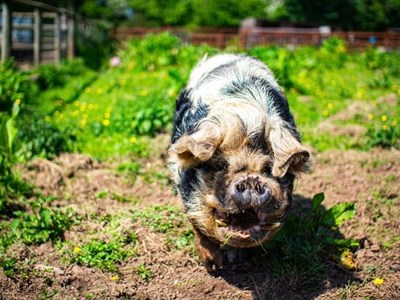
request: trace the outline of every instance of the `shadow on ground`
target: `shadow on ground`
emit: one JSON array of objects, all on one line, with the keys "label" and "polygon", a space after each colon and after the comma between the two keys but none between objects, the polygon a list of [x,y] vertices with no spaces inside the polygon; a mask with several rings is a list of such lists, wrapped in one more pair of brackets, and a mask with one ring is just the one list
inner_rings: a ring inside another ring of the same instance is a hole
[{"label": "shadow on ground", "polygon": [[[321,239],[316,239],[307,233],[303,227],[311,218],[307,215],[311,208],[312,199],[305,198],[300,195],[295,195],[288,219],[282,229],[283,234],[275,240],[266,244],[263,248],[253,249],[246,249],[247,261],[239,263],[226,263],[224,269],[215,271],[213,275],[222,277],[226,282],[243,290],[251,290],[255,299],[312,299],[334,288],[343,287],[351,281],[359,281],[353,274],[338,263],[338,250],[321,245]],[[339,230],[328,229],[322,238],[329,236],[336,238],[344,238]],[[321,205],[322,210],[326,209]]]}]

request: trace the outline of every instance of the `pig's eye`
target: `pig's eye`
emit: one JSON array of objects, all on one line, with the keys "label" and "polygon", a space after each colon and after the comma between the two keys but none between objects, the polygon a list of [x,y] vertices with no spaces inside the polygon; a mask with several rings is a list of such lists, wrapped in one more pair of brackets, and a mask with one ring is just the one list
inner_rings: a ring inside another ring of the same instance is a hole
[{"label": "pig's eye", "polygon": [[265,167],[264,165],[263,171],[263,175],[269,177],[271,176],[272,171],[272,167],[270,165],[266,165]]},{"label": "pig's eye", "polygon": [[207,171],[214,172],[223,171],[228,169],[228,162],[224,160],[212,160],[212,159],[202,164],[201,167],[205,169]]}]

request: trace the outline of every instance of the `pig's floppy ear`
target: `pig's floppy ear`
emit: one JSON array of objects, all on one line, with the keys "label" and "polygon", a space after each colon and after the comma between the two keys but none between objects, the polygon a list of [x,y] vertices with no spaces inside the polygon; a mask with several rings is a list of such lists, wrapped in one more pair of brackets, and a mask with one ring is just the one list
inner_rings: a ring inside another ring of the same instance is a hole
[{"label": "pig's floppy ear", "polygon": [[213,155],[217,148],[220,143],[220,134],[216,130],[212,130],[207,132],[207,130],[201,130],[189,135],[185,135],[180,138],[173,144],[171,146],[169,150],[169,154],[172,160],[177,163],[182,168],[189,168],[197,166],[200,163],[209,160]]},{"label": "pig's floppy ear", "polygon": [[274,157],[274,163],[272,171],[272,175],[279,178],[284,176],[288,171],[295,174],[308,171],[310,164],[310,154],[294,135],[294,133],[285,126],[281,126],[283,125],[270,128],[268,139],[272,149]]}]

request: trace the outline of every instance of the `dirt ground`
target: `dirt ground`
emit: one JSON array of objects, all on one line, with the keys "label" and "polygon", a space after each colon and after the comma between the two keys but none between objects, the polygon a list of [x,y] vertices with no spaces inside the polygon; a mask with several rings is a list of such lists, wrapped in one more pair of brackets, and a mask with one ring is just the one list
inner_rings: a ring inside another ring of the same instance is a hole
[{"label": "dirt ground", "polygon": [[[138,255],[132,256],[118,266],[120,272],[116,278],[113,273],[75,264],[66,263],[57,247],[50,242],[38,246],[14,245],[7,251],[21,261],[30,261],[25,273],[7,277],[0,270],[0,299],[8,300],[19,299],[400,299],[400,152],[376,149],[370,152],[342,151],[331,151],[313,155],[314,170],[297,181],[295,191],[294,207],[319,192],[324,192],[327,200],[323,203],[327,208],[339,202],[352,201],[356,202],[356,216],[342,225],[339,230],[345,238],[353,238],[361,243],[354,255],[357,265],[356,270],[348,271],[327,256],[326,263],[330,267],[320,274],[320,281],[313,292],[301,290],[302,283],[292,278],[274,278],[267,269],[248,264],[226,264],[223,270],[208,274],[195,257],[187,250],[172,250],[165,246],[165,235],[153,231],[146,227],[134,228],[138,236]],[[20,168],[24,178],[35,184],[42,193],[59,197],[52,205],[61,206],[69,205],[80,214],[114,215],[128,211],[134,207],[144,208],[154,204],[166,204],[181,205],[178,197],[174,194],[171,183],[138,179],[134,182],[115,172],[116,162],[100,163],[82,154],[65,154],[52,161],[36,160]],[[66,240],[75,241],[88,228],[101,231],[101,224],[87,222],[73,227],[65,235]],[[157,157],[142,164],[146,172],[156,171],[167,174],[165,166],[166,153],[162,152]],[[116,201],[110,198],[98,199],[98,193],[105,190],[125,195],[135,195],[135,202]],[[149,280],[142,279],[135,270],[142,263],[151,269],[153,277]],[[383,284],[374,284],[373,278],[383,278]],[[166,139],[160,143],[166,146]]]}]

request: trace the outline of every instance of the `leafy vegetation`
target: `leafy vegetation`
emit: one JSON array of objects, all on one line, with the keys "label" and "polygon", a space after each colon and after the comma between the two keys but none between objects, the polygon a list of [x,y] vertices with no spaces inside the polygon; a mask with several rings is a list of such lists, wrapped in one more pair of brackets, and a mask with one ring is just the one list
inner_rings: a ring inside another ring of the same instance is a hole
[{"label": "leafy vegetation", "polygon": [[288,275],[304,279],[304,289],[313,289],[315,281],[318,281],[320,272],[325,268],[323,257],[327,255],[333,255],[340,265],[348,269],[355,269],[356,265],[351,250],[358,248],[358,242],[351,239],[346,239],[342,237],[337,229],[343,222],[352,218],[355,213],[354,203],[340,203],[326,210],[322,203],[324,200],[324,193],[314,195],[310,208],[305,208],[297,214],[291,214],[281,230],[277,234],[272,241],[263,246],[264,251],[268,249],[268,258],[262,263],[278,277],[283,278]]},{"label": "leafy vegetation", "polygon": [[[326,25],[347,30],[361,30],[366,31],[385,30],[389,27],[394,27],[398,25],[397,21],[400,17],[399,12],[399,2],[395,0],[346,1],[342,0],[333,2],[305,0],[298,1],[294,0],[284,0],[280,1],[270,0],[255,0],[247,1],[231,0],[222,2],[216,1],[183,0],[175,1],[172,7],[168,1],[162,0],[141,1],[137,0],[116,1],[100,2],[93,0],[84,1],[73,1],[75,8],[81,13],[92,18],[108,20],[114,23],[141,26],[162,26],[166,25],[224,27],[239,25],[241,20],[248,17],[253,17],[261,19],[291,21],[310,24],[317,26]],[[52,5],[64,6],[70,1],[60,0],[41,0]]]},{"label": "leafy vegetation", "polygon": [[[93,240],[80,246],[76,246],[71,250],[65,252],[69,257],[71,263],[76,263],[80,265],[85,265],[111,271],[118,271],[116,264],[121,262],[130,256],[135,252],[124,249],[124,245],[126,241],[124,238],[117,237],[109,241],[97,240]],[[135,240],[131,241],[131,243],[135,244]]]}]

